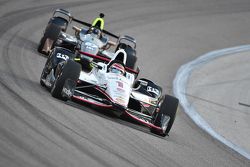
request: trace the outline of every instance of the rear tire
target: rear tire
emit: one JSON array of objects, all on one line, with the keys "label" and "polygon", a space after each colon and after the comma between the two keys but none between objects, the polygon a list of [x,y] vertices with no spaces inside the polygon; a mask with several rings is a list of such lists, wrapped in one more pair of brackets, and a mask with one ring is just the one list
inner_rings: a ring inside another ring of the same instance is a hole
[{"label": "rear tire", "polygon": [[134,69],[135,71],[136,67],[136,60],[137,62],[136,52],[132,47],[124,43],[121,43],[117,46],[116,51],[120,49],[124,49],[125,53],[126,51],[127,57],[127,58],[125,66],[131,69]]},{"label": "rear tire", "polygon": [[164,95],[160,105],[159,112],[155,114],[155,117],[153,122],[155,126],[162,127],[163,125],[162,118],[168,116],[170,117],[170,119],[167,125],[165,132],[161,133],[157,132],[155,129],[151,128],[151,132],[156,133],[158,135],[165,137],[170,131],[174,122],[178,108],[179,100],[176,98],[172,96],[168,95]]},{"label": "rear tire", "polygon": [[127,47],[125,50],[125,51],[127,54],[126,68],[127,67],[135,70],[136,68],[136,63],[137,59],[136,55],[135,50],[130,47]]},{"label": "rear tire", "polygon": [[56,25],[52,24],[48,25],[43,36],[40,41],[37,49],[38,52],[43,54],[47,54],[49,53],[45,53],[43,50],[45,43],[47,39],[51,39],[53,42],[53,43],[50,49],[52,49],[61,31],[61,28]]},{"label": "rear tire", "polygon": [[43,50],[45,42],[47,38],[44,36],[43,36],[40,41],[38,45],[37,51],[40,53],[45,54],[46,54]]},{"label": "rear tire", "polygon": [[52,17],[49,22],[48,24],[53,24],[59,27],[60,27],[60,29],[64,32],[66,32],[68,25],[68,21],[65,19],[61,17]]},{"label": "rear tire", "polygon": [[63,66],[61,71],[57,72],[58,74],[54,83],[51,90],[51,95],[56,98],[58,98],[65,101],[68,100],[64,97],[62,97],[62,90],[65,83],[67,79],[69,79],[75,82],[77,82],[78,79],[80,74],[81,69],[81,65],[80,64],[75,62],[71,60],[68,60],[64,66]]}]

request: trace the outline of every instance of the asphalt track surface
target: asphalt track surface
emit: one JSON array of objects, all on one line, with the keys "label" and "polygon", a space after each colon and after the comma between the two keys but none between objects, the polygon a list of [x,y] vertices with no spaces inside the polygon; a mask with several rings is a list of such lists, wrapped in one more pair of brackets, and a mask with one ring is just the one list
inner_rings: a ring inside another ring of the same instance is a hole
[{"label": "asphalt track surface", "polygon": [[48,92],[39,85],[40,74],[46,59],[35,51],[42,32],[53,10],[59,7],[69,9],[75,17],[88,21],[97,16],[97,12],[104,12],[106,16],[106,29],[121,34],[128,34],[137,38],[139,62],[142,71],[141,76],[151,78],[165,88],[165,92],[172,93],[172,81],[179,66],[209,51],[250,43],[249,33],[250,25],[250,0],[158,0],[154,1],[146,0],[128,0],[124,1],[110,0],[90,1],[62,0],[58,1],[36,0],[0,0],[0,93],[1,97],[0,104],[0,166],[16,166],[20,167],[34,166],[38,167],[49,166],[67,167],[72,166],[183,166],[249,166],[250,162],[213,139],[197,127],[182,111],[178,112],[176,120],[169,137],[161,138],[149,133],[147,129],[86,107],[82,107],[71,103],[64,103],[51,97]]},{"label": "asphalt track surface", "polygon": [[177,73],[173,83],[173,92],[179,99],[183,109],[201,129],[203,129],[216,139],[238,152],[250,160],[249,145],[249,105],[240,101],[248,102],[248,96],[249,74],[245,71],[249,71],[249,55],[250,45],[244,45],[231,48],[227,48],[220,50],[213,51],[201,56],[190,62],[181,66]]}]

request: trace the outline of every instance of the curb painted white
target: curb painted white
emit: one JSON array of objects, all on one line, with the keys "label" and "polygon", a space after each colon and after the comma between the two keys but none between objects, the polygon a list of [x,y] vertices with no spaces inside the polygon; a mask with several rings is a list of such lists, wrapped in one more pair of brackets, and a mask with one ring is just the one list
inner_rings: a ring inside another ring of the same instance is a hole
[{"label": "curb painted white", "polygon": [[179,99],[184,111],[198,126],[209,134],[213,137],[237,152],[248,159],[250,159],[250,153],[245,150],[242,148],[229,141],[219,134],[214,130],[211,127],[200,115],[200,114],[196,112],[194,108],[189,102],[187,99],[186,94],[186,88],[190,74],[196,68],[207,63],[212,60],[219,57],[233,54],[246,51],[250,51],[250,45],[245,45],[241,46],[213,51],[201,56],[194,60],[186,64],[182,65],[179,69],[173,82],[173,92],[175,96]]}]

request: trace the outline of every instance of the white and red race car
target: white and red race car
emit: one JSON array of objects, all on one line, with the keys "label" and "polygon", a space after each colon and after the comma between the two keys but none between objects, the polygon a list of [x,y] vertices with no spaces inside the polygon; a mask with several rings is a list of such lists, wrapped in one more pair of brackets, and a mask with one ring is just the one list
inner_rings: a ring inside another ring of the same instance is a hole
[{"label": "white and red race car", "polygon": [[[42,86],[46,86],[51,92],[52,96],[64,100],[71,100],[75,102],[79,102],[83,104],[87,103],[101,107],[113,112],[117,115],[126,115],[144,125],[148,126],[153,133],[163,136],[166,136],[169,132],[174,122],[179,103],[178,99],[169,95],[162,95],[162,89],[151,81],[146,79],[135,80],[138,73],[124,66],[127,57],[126,52],[122,49],[118,50],[114,55],[112,59],[105,63],[102,61],[93,61],[91,64],[91,68],[87,67],[83,60],[67,49],[59,47],[55,47],[50,54],[41,75],[40,82]],[[95,55],[86,54],[81,51],[81,55],[89,56],[95,59],[102,58]]]}]

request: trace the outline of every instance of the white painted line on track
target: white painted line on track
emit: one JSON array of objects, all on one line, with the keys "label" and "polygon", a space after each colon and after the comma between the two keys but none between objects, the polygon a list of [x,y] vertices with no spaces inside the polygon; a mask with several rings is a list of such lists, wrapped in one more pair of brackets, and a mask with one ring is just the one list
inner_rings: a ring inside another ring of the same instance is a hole
[{"label": "white painted line on track", "polygon": [[173,92],[175,96],[179,99],[184,111],[198,126],[209,134],[213,137],[229,147],[230,148],[234,150],[248,159],[250,159],[250,153],[245,150],[242,148],[229,141],[212,129],[210,125],[201,117],[199,113],[195,111],[194,107],[191,105],[187,99],[186,94],[186,88],[190,74],[196,68],[205,64],[214,59],[219,57],[233,54],[246,51],[250,51],[250,45],[245,45],[241,46],[229,48],[213,51],[199,57],[192,61],[185,64],[180,67],[173,82]]}]

